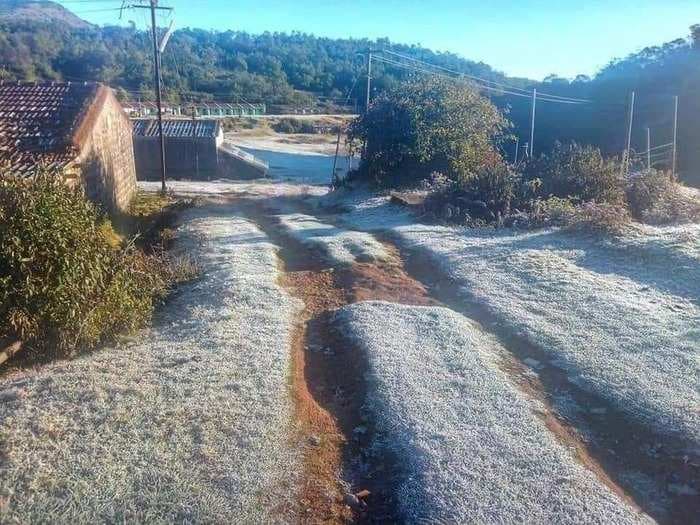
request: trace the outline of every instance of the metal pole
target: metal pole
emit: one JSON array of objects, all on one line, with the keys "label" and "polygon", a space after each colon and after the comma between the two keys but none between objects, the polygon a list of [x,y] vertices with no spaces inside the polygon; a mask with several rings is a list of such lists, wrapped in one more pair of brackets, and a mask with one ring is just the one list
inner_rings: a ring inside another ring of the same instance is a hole
[{"label": "metal pole", "polygon": [[372,57],[372,53],[371,48],[368,52],[367,69],[367,85],[366,100],[366,104],[365,111],[368,112],[370,103],[371,83],[371,75]]},{"label": "metal pole", "polygon": [[162,114],[161,84],[160,73],[160,58],[158,46],[156,22],[156,18],[155,14],[158,0],[150,0],[150,4],[152,28],[153,50],[154,54],[155,84],[157,108],[158,129],[160,146],[160,159],[161,175],[162,191],[166,192],[166,185],[165,142],[163,133]]},{"label": "metal pole", "polygon": [[628,173],[629,165],[629,160],[631,145],[631,141],[633,122],[634,111],[635,93],[636,92],[632,91],[629,105],[628,118],[627,136],[626,143],[626,147],[624,152],[622,165],[621,168],[622,172],[621,175],[625,177]]},{"label": "metal pole", "polygon": [[673,134],[672,161],[672,177],[675,181],[676,174],[677,164],[677,143],[678,111],[678,105],[679,97],[675,95],[674,100],[674,112],[673,127],[674,125]]},{"label": "metal pole", "polygon": [[196,107],[194,104],[192,107],[192,132],[193,150],[194,156],[195,172],[196,180],[199,180],[199,167],[198,150],[198,146],[196,138]]},{"label": "metal pole", "polygon": [[537,92],[536,88],[533,88],[532,102],[531,115],[531,127],[530,140],[529,149],[529,155],[532,159],[534,150],[534,136],[535,124],[536,104]]},{"label": "metal pole", "polygon": [[650,129],[648,126],[646,129],[646,138],[647,166],[647,170],[651,170],[651,146]]}]

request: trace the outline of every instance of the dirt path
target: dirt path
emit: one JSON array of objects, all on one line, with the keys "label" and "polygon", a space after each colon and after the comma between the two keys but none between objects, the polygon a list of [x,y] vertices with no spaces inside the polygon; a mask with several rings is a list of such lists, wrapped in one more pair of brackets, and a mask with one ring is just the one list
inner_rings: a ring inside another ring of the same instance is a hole
[{"label": "dirt path", "polygon": [[[350,274],[350,282],[360,286],[354,300],[378,299],[411,304],[443,304],[479,323],[485,331],[496,336],[507,351],[501,358],[502,367],[522,392],[547,408],[540,414],[547,427],[565,447],[603,483],[634,508],[642,509],[663,523],[688,523],[698,514],[699,506],[689,502],[687,495],[682,493],[684,487],[692,483],[699,470],[684,454],[683,443],[670,441],[629,420],[602,400],[572,383],[563,371],[550,363],[548,355],[524,338],[505,332],[489,312],[476,302],[465,301],[463,293],[457,291],[451,283],[436,276],[434,268],[425,266],[419,257],[407,252],[401,253],[390,237],[384,236],[383,241],[401,270],[401,281],[409,281],[421,292],[403,297],[392,297],[392,288],[383,289],[387,273],[371,265],[365,266],[363,275]],[[339,224],[336,216],[323,215],[320,220],[333,224]],[[298,211],[314,213],[298,201]],[[289,239],[282,236],[281,243],[290,243]],[[307,248],[301,247],[311,257],[315,257]],[[576,411],[570,406],[586,407]],[[400,283],[393,291],[401,288]],[[673,492],[679,487],[680,493]]]},{"label": "dirt path", "polygon": [[391,261],[377,264],[361,263],[342,268],[334,268],[317,252],[281,233],[278,220],[257,201],[239,201],[241,208],[280,248],[279,254],[284,274],[280,282],[292,295],[302,300],[305,306],[293,342],[293,386],[297,417],[301,422],[310,445],[305,456],[301,499],[302,513],[313,523],[357,521],[371,523],[396,522],[396,512],[391,491],[382,473],[393,469],[392,458],[373,458],[371,467],[367,445],[371,436],[369,424],[361,414],[361,406],[366,394],[364,380],[366,365],[356,352],[349,351],[331,327],[333,313],[342,306],[360,301],[378,299],[406,304],[427,305],[436,303],[428,295],[424,287],[407,275],[396,252]]}]

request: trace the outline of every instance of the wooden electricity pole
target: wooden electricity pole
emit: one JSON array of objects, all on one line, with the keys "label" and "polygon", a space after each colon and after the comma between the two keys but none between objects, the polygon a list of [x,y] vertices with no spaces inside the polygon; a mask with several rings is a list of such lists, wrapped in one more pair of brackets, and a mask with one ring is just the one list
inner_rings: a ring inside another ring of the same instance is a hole
[{"label": "wooden electricity pole", "polygon": [[530,133],[529,156],[531,158],[533,158],[534,148],[534,142],[535,120],[536,109],[537,89],[533,88],[532,100],[531,115],[531,128]]},{"label": "wooden electricity pole", "polygon": [[158,130],[160,149],[160,161],[161,175],[162,191],[166,192],[166,182],[165,142],[163,133],[162,112],[161,78],[160,73],[160,56],[159,45],[157,36],[156,15],[156,10],[171,11],[173,8],[158,6],[158,0],[149,0],[149,5],[136,5],[130,6],[136,8],[143,8],[150,9],[151,15],[154,62],[154,82],[156,95],[157,111]]}]

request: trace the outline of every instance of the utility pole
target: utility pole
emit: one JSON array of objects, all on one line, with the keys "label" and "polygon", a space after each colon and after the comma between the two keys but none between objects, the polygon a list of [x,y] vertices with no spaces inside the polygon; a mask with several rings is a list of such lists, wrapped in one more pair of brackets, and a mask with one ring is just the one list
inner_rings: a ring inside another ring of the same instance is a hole
[{"label": "utility pole", "polygon": [[675,95],[674,100],[674,107],[673,130],[673,135],[672,158],[672,178],[674,181],[676,176],[677,162],[677,138],[678,116],[678,105],[679,97]]},{"label": "utility pole", "polygon": [[159,45],[157,36],[156,15],[157,10],[171,11],[173,8],[158,6],[158,0],[149,0],[149,5],[136,5],[130,6],[136,8],[143,8],[150,9],[151,15],[154,62],[154,80],[156,95],[157,111],[158,129],[160,148],[160,161],[161,175],[162,191],[166,192],[166,183],[165,142],[163,133],[162,112],[161,78],[160,73],[160,56]]},{"label": "utility pole", "polygon": [[651,170],[651,145],[650,128],[646,126],[646,148],[647,166],[647,170]]},{"label": "utility pole", "polygon": [[625,177],[628,173],[629,165],[629,160],[631,145],[631,141],[633,122],[634,111],[635,95],[635,91],[632,91],[631,94],[629,105],[627,124],[627,128],[626,147],[623,156],[621,170],[621,175]]},{"label": "utility pole", "polygon": [[519,148],[519,137],[516,137],[515,148],[514,162],[513,165],[515,166],[517,165]]},{"label": "utility pole", "polygon": [[537,92],[536,88],[533,88],[532,102],[531,115],[531,129],[530,136],[529,153],[529,157],[532,158],[534,151],[534,136],[535,124],[536,104]]},{"label": "utility pole", "polygon": [[371,78],[372,56],[372,50],[370,49],[368,50],[367,69],[367,83],[366,100],[366,104],[365,111],[368,112],[370,103],[371,83]]}]

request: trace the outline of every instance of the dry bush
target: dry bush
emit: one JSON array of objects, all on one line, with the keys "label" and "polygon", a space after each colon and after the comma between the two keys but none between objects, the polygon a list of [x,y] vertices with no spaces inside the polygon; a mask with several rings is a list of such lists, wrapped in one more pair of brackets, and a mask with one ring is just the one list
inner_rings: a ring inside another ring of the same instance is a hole
[{"label": "dry bush", "polygon": [[308,134],[312,134],[316,133],[316,129],[312,122],[305,120],[288,117],[285,117],[272,124],[272,129],[278,133],[289,134],[295,134],[299,133]]},{"label": "dry bush", "polygon": [[691,222],[700,222],[700,201],[685,192],[682,186],[673,180],[668,173],[655,170],[648,170],[630,175],[626,189],[626,196],[630,211],[635,219],[652,224],[661,224]]},{"label": "dry bush", "polygon": [[624,187],[621,181],[619,163],[613,159],[606,159],[598,148],[591,146],[582,146],[575,143],[566,144],[556,143],[551,151],[525,164],[524,177],[527,181],[539,180],[539,195],[545,199],[551,196],[570,199],[576,202],[594,201],[615,204],[624,204]]},{"label": "dry bush", "polygon": [[579,204],[575,204],[566,199],[556,198],[551,198],[542,202],[539,212],[541,220],[548,224],[562,227],[566,229],[591,233],[618,234],[623,232],[630,222],[631,218],[625,206],[614,204],[591,201]]}]

